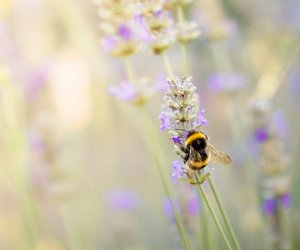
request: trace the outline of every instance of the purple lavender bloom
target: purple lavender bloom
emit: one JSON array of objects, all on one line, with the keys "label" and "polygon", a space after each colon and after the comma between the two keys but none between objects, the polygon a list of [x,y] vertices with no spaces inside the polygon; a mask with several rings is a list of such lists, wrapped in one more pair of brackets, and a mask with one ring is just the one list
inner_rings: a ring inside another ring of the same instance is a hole
[{"label": "purple lavender bloom", "polygon": [[139,40],[147,44],[148,44],[153,40],[151,34],[148,30],[147,24],[145,22],[142,16],[141,15],[137,15],[134,17],[135,25],[136,23],[135,30],[135,34],[138,39]]},{"label": "purple lavender bloom", "polygon": [[296,71],[291,73],[289,77],[290,78],[289,81],[290,82],[292,83],[291,88],[292,94],[297,95],[299,95],[300,91],[300,73],[297,69]]},{"label": "purple lavender bloom", "polygon": [[207,110],[202,109],[204,110],[201,110],[198,114],[196,119],[195,120],[195,127],[204,126],[205,126],[209,123],[208,122],[204,115],[206,111]]},{"label": "purple lavender bloom", "polygon": [[164,204],[164,212],[169,216],[167,217],[172,217],[173,215],[173,209],[170,201],[169,198],[165,198],[163,202]]},{"label": "purple lavender bloom", "polygon": [[160,130],[163,131],[169,129],[171,126],[169,115],[165,112],[164,111],[160,113],[159,118],[161,122],[161,125]]},{"label": "purple lavender bloom", "polygon": [[140,201],[139,195],[135,192],[130,190],[118,190],[111,192],[107,197],[107,205],[111,208],[115,210],[124,211],[131,211],[137,208],[138,205]]},{"label": "purple lavender bloom", "polygon": [[128,41],[132,39],[132,32],[128,26],[129,25],[123,24],[119,26],[117,33],[123,40]]},{"label": "purple lavender bloom", "polygon": [[133,83],[125,81],[124,81],[118,86],[110,86],[109,89],[109,93],[114,96],[126,101],[132,101],[137,98],[138,95],[136,87]]},{"label": "purple lavender bloom", "polygon": [[186,139],[188,137],[189,133],[188,131],[184,131],[183,133],[183,137]]},{"label": "purple lavender bloom", "polygon": [[[163,209],[165,213],[169,218],[172,222],[176,221],[174,219],[174,215],[173,208],[171,202],[169,198],[165,198],[163,201],[163,203],[164,209]],[[177,199],[174,200],[176,201],[172,204],[175,206],[175,209],[179,209],[179,204]]]},{"label": "purple lavender bloom", "polygon": [[167,91],[168,87],[168,85],[166,80],[166,76],[162,73],[158,74],[158,75],[156,79],[155,88],[159,91],[163,91],[163,92]]},{"label": "purple lavender bloom", "polygon": [[42,89],[47,83],[48,79],[48,68],[45,66],[40,66],[32,71],[28,77],[26,89],[27,94],[29,98],[30,99],[34,99]]},{"label": "purple lavender bloom", "polygon": [[183,168],[180,161],[178,160],[174,160],[176,161],[173,161],[171,165],[172,165],[172,171],[173,169],[172,175],[172,179],[174,180],[182,177],[183,175]]},{"label": "purple lavender bloom", "polygon": [[102,43],[102,47],[104,52],[109,52],[113,50],[116,46],[117,45],[117,41],[116,37],[112,36],[107,36],[103,38]]},{"label": "purple lavender bloom", "polygon": [[164,12],[160,9],[158,11],[157,9],[154,13],[155,16],[157,17],[161,16]]},{"label": "purple lavender bloom", "polygon": [[283,207],[286,208],[290,208],[291,204],[291,197],[290,193],[286,193],[284,194],[280,197],[280,201]]},{"label": "purple lavender bloom", "polygon": [[284,114],[282,110],[277,110],[273,112],[272,117],[272,118],[275,128],[277,132],[280,137],[285,138],[287,135],[288,129],[288,125],[286,120],[284,116]]},{"label": "purple lavender bloom", "polygon": [[262,127],[257,129],[256,129],[254,137],[255,137],[255,138],[258,143],[263,143],[267,141],[269,137],[268,133],[266,128]]},{"label": "purple lavender bloom", "polygon": [[208,82],[209,89],[216,92],[227,91],[235,91],[242,88],[245,84],[245,80],[243,76],[240,74],[232,72],[221,72],[213,74],[209,77]]},{"label": "purple lavender bloom", "polygon": [[173,142],[173,143],[177,144],[181,143],[181,140],[179,136],[172,136],[171,139]]},{"label": "purple lavender bloom", "polygon": [[43,141],[40,133],[39,132],[39,131],[33,129],[28,132],[28,140],[30,145],[33,152],[38,154],[44,151],[45,147],[45,145]]},{"label": "purple lavender bloom", "polygon": [[274,213],[276,208],[276,199],[271,197],[267,197],[269,198],[265,198],[263,202],[263,211],[265,214],[270,215]]},{"label": "purple lavender bloom", "polygon": [[199,209],[200,211],[199,205],[199,201],[196,195],[192,196],[188,201],[188,208],[189,214],[194,215],[200,214],[199,213]]}]

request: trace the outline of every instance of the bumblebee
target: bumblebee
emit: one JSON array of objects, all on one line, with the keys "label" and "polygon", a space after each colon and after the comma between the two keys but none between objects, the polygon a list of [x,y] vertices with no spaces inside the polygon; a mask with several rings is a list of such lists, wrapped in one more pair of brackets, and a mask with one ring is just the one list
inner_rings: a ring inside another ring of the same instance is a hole
[{"label": "bumblebee", "polygon": [[[214,147],[208,142],[208,138],[203,132],[197,131],[191,131],[187,136],[185,142],[179,146],[179,153],[181,156],[185,165],[187,166],[186,173],[189,179],[191,184],[197,184],[198,181],[194,182],[193,171],[203,170],[211,160],[220,163],[228,165],[232,162],[231,158],[225,153],[219,150]],[[205,175],[207,178],[210,174],[209,172],[208,175]]]}]

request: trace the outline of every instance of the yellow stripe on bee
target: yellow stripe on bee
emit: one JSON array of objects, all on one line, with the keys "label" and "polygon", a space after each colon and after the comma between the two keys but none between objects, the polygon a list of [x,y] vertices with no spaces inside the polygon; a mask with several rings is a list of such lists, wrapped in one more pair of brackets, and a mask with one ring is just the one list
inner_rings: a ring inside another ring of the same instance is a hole
[{"label": "yellow stripe on bee", "polygon": [[185,142],[185,146],[187,146],[193,142],[193,141],[197,139],[201,139],[206,138],[204,134],[200,132],[195,132],[197,133],[194,133],[187,138]]},{"label": "yellow stripe on bee", "polygon": [[208,156],[205,160],[200,162],[200,161],[198,162],[190,160],[189,159],[188,163],[190,166],[191,167],[195,169],[200,169],[204,167],[209,163],[210,159],[210,155],[208,155]]}]

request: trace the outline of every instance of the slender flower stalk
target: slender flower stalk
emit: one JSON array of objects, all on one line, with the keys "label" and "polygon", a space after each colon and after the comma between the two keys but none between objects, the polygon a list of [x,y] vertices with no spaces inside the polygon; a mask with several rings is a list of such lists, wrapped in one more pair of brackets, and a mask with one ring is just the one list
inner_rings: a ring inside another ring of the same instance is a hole
[{"label": "slender flower stalk", "polygon": [[234,244],[235,249],[241,249],[236,236],[233,229],[226,212],[222,203],[220,197],[218,193],[211,177],[207,179],[209,180],[208,181],[212,191],[217,204],[222,217],[226,227]]},{"label": "slender flower stalk", "polygon": [[[180,45],[181,49],[182,57],[183,58],[184,72],[185,75],[189,75],[188,59],[187,56],[187,49],[185,43],[181,43]],[[179,24],[182,24],[184,21],[184,15],[183,10],[181,5],[177,6],[177,17]]]},{"label": "slender flower stalk", "polygon": [[0,104],[2,117],[1,128],[5,133],[1,140],[6,146],[6,152],[1,159],[1,172],[8,176],[13,185],[16,190],[18,202],[20,207],[20,211],[24,236],[24,248],[33,249],[38,238],[38,234],[40,227],[40,221],[35,200],[33,198],[33,191],[32,186],[28,179],[28,171],[29,161],[28,154],[29,154],[25,139],[26,137],[22,128],[24,124],[24,114],[25,110],[21,107],[25,107],[23,96],[21,96],[19,90],[11,81],[8,69],[0,67]]},{"label": "slender flower stalk", "polygon": [[149,134],[147,134],[148,139],[155,162],[157,167],[167,195],[169,197],[172,208],[174,215],[175,221],[182,239],[183,245],[186,249],[191,249],[191,246],[188,237],[188,235],[185,228],[181,217],[177,209],[174,204],[174,199],[175,195],[173,191],[169,181],[167,180],[166,175],[164,171],[164,166],[165,166],[163,158],[161,154],[161,152],[159,144],[156,137],[155,132],[153,125],[144,109],[142,107],[141,109],[141,113],[145,127],[146,127]]},{"label": "slender flower stalk", "polygon": [[128,57],[124,57],[123,62],[124,60],[124,65],[126,69],[126,71],[128,75],[128,79],[132,82],[134,82],[136,78],[135,75],[134,70],[133,72],[133,67],[131,65],[130,59]]},{"label": "slender flower stalk", "polygon": [[169,77],[175,76],[174,75],[174,73],[170,62],[166,53],[162,53],[163,60],[165,67],[167,73]]},{"label": "slender flower stalk", "polygon": [[[182,55],[184,72],[185,75],[189,75],[190,73],[189,65],[188,61],[187,48],[186,44],[187,42],[186,40],[179,36],[178,39],[179,43],[180,41],[180,46]],[[177,14],[178,26],[179,28],[184,26],[185,22],[185,19],[182,6],[180,5],[178,5],[177,8]]]},{"label": "slender flower stalk", "polygon": [[[208,249],[206,250],[212,249],[212,247],[210,243],[210,228],[208,216],[208,211],[209,213],[207,206],[204,206],[201,211],[200,222],[201,227],[200,230],[200,237],[199,235],[200,244],[198,245],[201,245],[203,249]],[[199,203],[202,199],[202,195],[199,189],[197,189],[197,193],[199,201]]]},{"label": "slender flower stalk", "polygon": [[[197,185],[197,186],[199,190],[201,195],[202,195],[203,199],[207,206],[212,218],[218,229],[220,234],[226,245],[227,249],[232,249],[226,235],[225,234],[215,213],[210,202],[202,185]],[[199,183],[199,179],[197,174],[196,173],[195,177]]]}]

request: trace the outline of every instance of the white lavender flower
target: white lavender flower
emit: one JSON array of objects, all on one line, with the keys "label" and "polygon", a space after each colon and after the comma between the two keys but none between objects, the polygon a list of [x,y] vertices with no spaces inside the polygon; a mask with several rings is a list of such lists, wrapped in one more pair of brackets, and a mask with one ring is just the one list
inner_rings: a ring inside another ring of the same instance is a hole
[{"label": "white lavender flower", "polygon": [[[174,144],[175,153],[182,157],[183,157],[181,148],[184,147],[184,143],[186,138],[190,132],[200,130],[200,127],[207,124],[207,121],[204,117],[205,110],[199,110],[199,99],[196,93],[196,88],[192,81],[192,77],[183,77],[180,79],[176,77],[174,78],[167,79],[168,87],[164,100],[164,110],[160,113],[161,126],[161,130],[165,130],[171,134],[171,138]],[[181,164],[175,164],[173,167],[173,171],[172,178],[188,178],[188,171],[187,166],[181,166]]]},{"label": "white lavender flower", "polygon": [[184,139],[186,132],[199,129],[201,125],[202,126],[207,124],[204,114],[205,110],[199,111],[199,100],[198,96],[195,92],[196,88],[192,81],[192,77],[183,77],[180,79],[178,77],[167,79],[168,89],[164,99],[164,109],[160,115],[160,118],[162,123],[161,130],[167,130],[174,138],[179,137],[179,139]]},{"label": "white lavender flower", "polygon": [[285,139],[286,130],[285,121],[282,115],[278,115],[278,111],[274,112],[270,103],[266,101],[257,101],[251,106],[253,135],[259,154],[257,158],[260,172],[263,197],[263,211],[267,217],[267,229],[269,233],[269,239],[268,243],[272,249],[287,249],[289,244],[287,235],[283,227],[282,221],[287,221],[286,214],[278,211],[287,210],[290,206],[291,201],[290,192],[290,179],[288,167],[288,155],[285,148],[286,137]]}]

